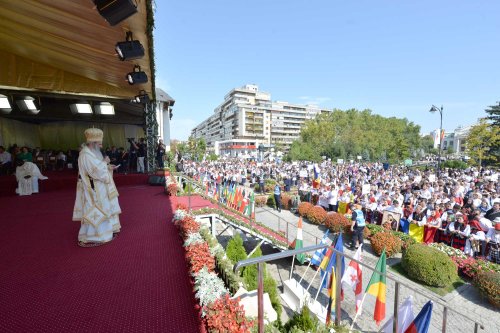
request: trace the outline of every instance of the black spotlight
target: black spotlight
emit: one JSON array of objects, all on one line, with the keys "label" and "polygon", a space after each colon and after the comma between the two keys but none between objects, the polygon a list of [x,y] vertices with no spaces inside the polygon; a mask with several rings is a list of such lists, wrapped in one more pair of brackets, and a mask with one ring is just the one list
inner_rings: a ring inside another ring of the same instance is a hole
[{"label": "black spotlight", "polygon": [[116,43],[115,49],[120,60],[124,61],[127,60],[132,60],[139,59],[143,57],[145,53],[144,48],[141,43],[137,40],[132,40],[132,32],[127,32],[126,37],[126,41]]},{"label": "black spotlight", "polygon": [[139,93],[139,95],[135,96],[134,101],[134,102],[138,103],[142,103],[146,104],[150,102],[150,99],[148,95],[145,90],[141,90]]},{"label": "black spotlight", "polygon": [[128,73],[126,77],[128,82],[130,85],[139,84],[143,84],[148,82],[148,78],[146,73],[142,71],[141,70],[140,66],[136,65],[135,64],[133,72]]},{"label": "black spotlight", "polygon": [[137,7],[132,0],[94,0],[94,2],[100,15],[104,17],[107,22],[112,26],[117,24],[126,19],[137,12]]}]

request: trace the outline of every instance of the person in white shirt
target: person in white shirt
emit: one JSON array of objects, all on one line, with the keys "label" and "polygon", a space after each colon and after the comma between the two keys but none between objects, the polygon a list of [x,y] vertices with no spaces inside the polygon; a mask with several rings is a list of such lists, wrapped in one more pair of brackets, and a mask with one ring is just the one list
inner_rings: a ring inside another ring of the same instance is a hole
[{"label": "person in white shirt", "polygon": [[384,210],[387,210],[392,212],[399,213],[401,216],[403,213],[403,211],[398,200],[393,200],[392,205],[390,206],[385,207]]},{"label": "person in white shirt", "polygon": [[330,191],[328,194],[328,201],[329,211],[332,211],[337,212],[338,206],[338,192],[336,189],[334,184],[332,184],[331,187]]},{"label": "person in white shirt", "polygon": [[320,189],[318,193],[319,196],[318,201],[318,205],[325,209],[327,212],[329,207],[328,200],[329,191],[324,187]]}]

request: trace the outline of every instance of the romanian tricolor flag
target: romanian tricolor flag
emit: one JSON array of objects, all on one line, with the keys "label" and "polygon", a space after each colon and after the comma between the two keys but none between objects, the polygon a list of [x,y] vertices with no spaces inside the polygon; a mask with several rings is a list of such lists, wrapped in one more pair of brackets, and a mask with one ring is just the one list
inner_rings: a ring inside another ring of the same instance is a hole
[{"label": "romanian tricolor flag", "polygon": [[405,333],[427,333],[430,325],[431,318],[433,307],[433,301],[428,301],[423,307],[421,311],[410,325],[405,331]]},{"label": "romanian tricolor flag", "polygon": [[319,188],[321,183],[320,173],[319,175],[320,170],[316,163],[313,169],[314,173],[313,184],[313,188]]},{"label": "romanian tricolor flag", "polygon": [[[365,293],[372,295],[376,297],[376,301],[374,313],[374,319],[377,325],[379,325],[381,321],[385,319],[386,287],[386,277],[376,272],[374,272],[366,289]],[[385,274],[386,272],[386,258],[385,249],[384,249],[378,261],[375,270]]]}]

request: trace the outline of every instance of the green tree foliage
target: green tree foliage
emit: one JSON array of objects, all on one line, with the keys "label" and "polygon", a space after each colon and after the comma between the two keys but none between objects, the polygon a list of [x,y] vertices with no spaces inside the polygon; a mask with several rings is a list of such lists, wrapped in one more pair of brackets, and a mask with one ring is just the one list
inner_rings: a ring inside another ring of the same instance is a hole
[{"label": "green tree foliage", "polygon": [[204,138],[201,138],[197,139],[191,136],[190,136],[188,140],[187,146],[188,148],[188,152],[191,156],[192,159],[197,161],[201,161],[206,152],[206,143]]},{"label": "green tree foliage", "polygon": [[[243,277],[246,287],[249,291],[257,289],[258,283],[257,279],[258,275],[258,269],[256,264],[254,265],[248,266],[244,268],[243,273]],[[260,247],[256,248],[258,249],[249,257],[252,258],[261,257],[262,255],[262,251]]]},{"label": "green tree foliage", "polygon": [[425,153],[433,153],[435,150],[437,154],[437,150],[433,148],[434,144],[434,140],[432,136],[431,135],[427,135],[423,137],[422,136],[420,143],[421,147]]},{"label": "green tree foliage", "polygon": [[[271,275],[268,275],[266,268],[264,263],[263,282],[264,292],[269,294],[270,300],[273,307],[277,313],[279,318],[280,318],[282,310],[279,294],[275,280],[273,279]],[[252,265],[244,268],[243,273],[243,277],[246,288],[249,291],[254,290],[258,288],[258,269],[257,265]],[[259,246],[254,253],[249,258],[256,258],[262,256],[262,251]]]},{"label": "green tree foliage", "polygon": [[183,156],[188,153],[189,149],[188,145],[186,143],[178,142],[176,144],[175,150]]},{"label": "green tree foliage", "polygon": [[243,245],[243,241],[240,235],[236,234],[228,243],[226,249],[226,254],[229,259],[234,263],[236,263],[247,258],[247,255],[245,249]]},{"label": "green tree foliage", "polygon": [[364,160],[388,160],[392,162],[399,162],[409,157],[414,156],[428,143],[424,142],[419,135],[420,127],[407,120],[393,117],[388,118],[372,114],[370,110],[359,111],[355,109],[344,111],[337,109],[330,113],[322,113],[314,119],[307,121],[302,129],[299,140],[293,143],[289,152],[288,159],[293,160],[306,160],[319,161],[323,155],[334,160],[338,158],[353,159],[361,155]]},{"label": "green tree foliage", "polygon": [[498,163],[499,159],[498,154],[492,152],[496,147],[500,146],[500,126],[493,126],[487,122],[487,118],[481,118],[478,123],[471,128],[467,138],[467,154],[481,165],[483,161],[493,163]]},{"label": "green tree foliage", "polygon": [[218,159],[218,155],[217,155],[214,153],[210,153],[209,157],[208,155],[208,160],[211,161],[217,161]]},{"label": "green tree foliage", "polygon": [[[490,108],[486,110],[486,112],[489,116],[486,118],[491,122],[491,126],[494,127],[499,128],[500,126],[500,102],[496,102],[499,104],[494,106],[490,106]],[[493,144],[490,149],[489,153],[496,156],[500,156],[500,144]]]},{"label": "green tree foliage", "polygon": [[309,308],[306,306],[304,306],[300,313],[294,315],[284,326],[286,331],[289,332],[295,329],[299,329],[305,332],[312,331],[315,329],[318,324],[318,320],[313,316],[311,316]]},{"label": "green tree foliage", "polygon": [[491,121],[493,126],[500,127],[500,102],[498,102],[498,105],[490,106],[489,109],[485,110],[488,115],[487,119]]}]

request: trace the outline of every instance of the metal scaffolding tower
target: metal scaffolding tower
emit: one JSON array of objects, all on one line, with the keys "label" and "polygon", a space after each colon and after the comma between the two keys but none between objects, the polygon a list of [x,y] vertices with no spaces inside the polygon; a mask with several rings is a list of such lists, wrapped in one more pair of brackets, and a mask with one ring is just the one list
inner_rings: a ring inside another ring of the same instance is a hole
[{"label": "metal scaffolding tower", "polygon": [[155,107],[156,103],[153,101],[151,101],[147,103],[146,102],[144,111],[145,117],[145,131],[146,135],[147,155],[147,172],[154,172],[156,168],[155,162],[155,158],[156,144],[158,136],[158,123],[156,117],[156,112]]}]

